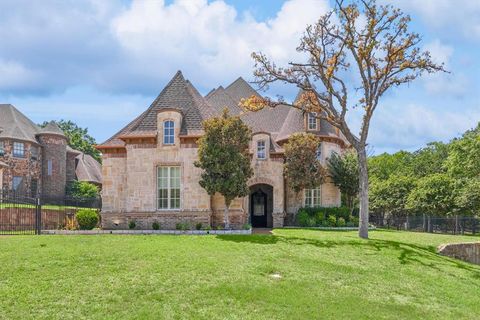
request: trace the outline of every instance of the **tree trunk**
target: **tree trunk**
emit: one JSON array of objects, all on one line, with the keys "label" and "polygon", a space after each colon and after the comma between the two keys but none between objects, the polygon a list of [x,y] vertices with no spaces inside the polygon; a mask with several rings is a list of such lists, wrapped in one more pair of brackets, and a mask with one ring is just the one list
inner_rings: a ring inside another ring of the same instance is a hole
[{"label": "tree trunk", "polygon": [[229,220],[229,208],[230,204],[225,203],[224,216],[224,228],[226,229],[230,229]]},{"label": "tree trunk", "polygon": [[359,198],[360,202],[359,223],[359,237],[361,238],[368,239],[369,213],[368,185],[368,171],[366,150],[365,146],[360,146],[358,150],[357,149],[359,168]]}]

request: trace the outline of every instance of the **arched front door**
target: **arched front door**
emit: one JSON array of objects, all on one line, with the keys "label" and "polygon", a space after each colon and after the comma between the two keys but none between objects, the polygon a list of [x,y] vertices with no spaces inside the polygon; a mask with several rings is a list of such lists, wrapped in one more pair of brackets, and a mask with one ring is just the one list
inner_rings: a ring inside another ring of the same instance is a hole
[{"label": "arched front door", "polygon": [[250,219],[252,227],[263,228],[272,227],[272,221],[273,199],[273,188],[268,185],[256,185],[251,187],[251,191],[249,200],[250,204]]}]

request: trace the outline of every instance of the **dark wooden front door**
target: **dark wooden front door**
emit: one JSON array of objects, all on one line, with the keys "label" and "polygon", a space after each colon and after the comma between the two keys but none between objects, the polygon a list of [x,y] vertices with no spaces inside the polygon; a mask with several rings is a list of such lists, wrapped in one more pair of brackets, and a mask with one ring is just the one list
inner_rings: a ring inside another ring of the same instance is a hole
[{"label": "dark wooden front door", "polygon": [[253,227],[259,228],[263,228],[267,227],[267,194],[261,191],[262,190],[258,190],[251,194],[250,201],[251,222]]}]

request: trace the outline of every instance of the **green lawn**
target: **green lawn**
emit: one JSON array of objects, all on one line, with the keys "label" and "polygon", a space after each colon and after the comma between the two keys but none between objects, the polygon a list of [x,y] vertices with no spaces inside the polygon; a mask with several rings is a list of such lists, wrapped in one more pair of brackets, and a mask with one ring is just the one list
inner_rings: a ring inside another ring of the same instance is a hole
[{"label": "green lawn", "polygon": [[[274,235],[236,236],[140,236],[128,235],[76,236],[14,236],[0,237],[0,319],[187,319],[391,319],[480,319],[480,267],[436,255],[434,247],[442,243],[480,240],[480,237],[467,237],[386,231],[371,231],[371,240],[359,240],[354,232],[337,232],[306,230],[275,230]],[[280,279],[271,276],[275,274],[280,275]]]}]

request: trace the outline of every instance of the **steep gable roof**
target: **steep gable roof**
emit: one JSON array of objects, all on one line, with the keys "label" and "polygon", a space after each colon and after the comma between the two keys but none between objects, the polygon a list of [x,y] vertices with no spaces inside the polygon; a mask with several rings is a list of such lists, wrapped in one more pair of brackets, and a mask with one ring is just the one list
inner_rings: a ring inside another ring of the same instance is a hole
[{"label": "steep gable roof", "polygon": [[101,164],[88,154],[80,153],[76,158],[77,162],[75,171],[78,181],[83,181],[90,182],[98,184],[102,184],[102,179]]},{"label": "steep gable roof", "polygon": [[237,115],[241,113],[243,109],[238,106],[239,101],[235,101],[226,91],[226,90],[221,86],[216,89],[208,94],[205,98],[210,105],[214,108],[216,113],[221,113],[226,106],[232,115]]},{"label": "steep gable roof", "polygon": [[179,111],[183,114],[183,119],[181,129],[181,134],[195,134],[202,130],[202,121],[207,118],[212,116],[214,113],[211,107],[188,80],[184,78],[182,73],[179,70],[153,102],[147,110],[112,137],[99,146],[122,146],[125,144],[118,138],[124,135],[132,135],[155,134],[157,130],[157,113],[163,109],[175,109]]},{"label": "steep gable roof", "polygon": [[242,77],[240,77],[231,84],[225,88],[225,92],[235,101],[239,103],[242,98],[247,98],[252,96],[253,95],[260,97],[261,97],[256,90],[253,89],[249,83],[245,81]]},{"label": "steep gable roof", "polygon": [[36,139],[36,134],[40,133],[40,128],[17,109],[13,105],[9,104],[0,104],[0,138],[5,138],[16,139],[29,142],[38,143]]}]

